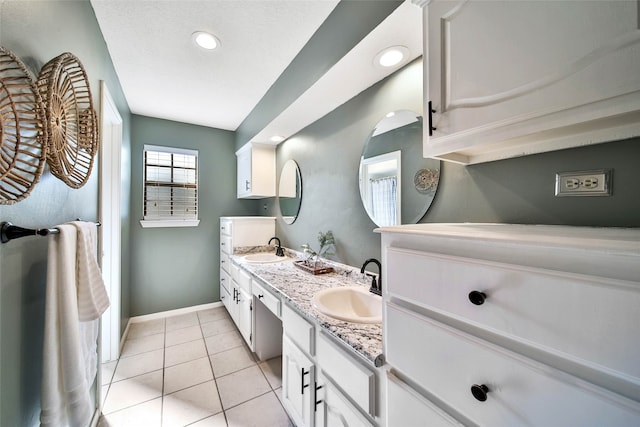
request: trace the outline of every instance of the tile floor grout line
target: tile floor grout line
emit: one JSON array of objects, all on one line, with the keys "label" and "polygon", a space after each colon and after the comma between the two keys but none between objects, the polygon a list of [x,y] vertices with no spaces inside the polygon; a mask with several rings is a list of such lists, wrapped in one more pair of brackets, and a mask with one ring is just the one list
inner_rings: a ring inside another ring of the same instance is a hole
[{"label": "tile floor grout line", "polygon": [[222,404],[222,400],[221,398],[217,380],[213,366],[213,361],[211,360],[211,356],[208,351],[207,345],[206,344],[206,340],[204,336],[204,332],[202,330],[202,324],[200,324],[200,329],[203,336],[203,340],[205,348],[205,352],[206,352],[213,378],[214,383],[216,388],[216,391],[220,405],[221,411],[223,415],[227,427],[229,424],[226,412]]}]

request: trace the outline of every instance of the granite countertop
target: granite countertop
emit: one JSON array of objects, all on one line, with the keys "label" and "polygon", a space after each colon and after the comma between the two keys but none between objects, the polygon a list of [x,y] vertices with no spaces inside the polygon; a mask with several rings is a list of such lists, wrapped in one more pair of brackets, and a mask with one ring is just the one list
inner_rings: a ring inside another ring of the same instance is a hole
[{"label": "granite countertop", "polygon": [[299,313],[317,323],[320,327],[331,335],[351,348],[367,361],[377,367],[384,365],[382,350],[382,324],[371,324],[355,323],[338,320],[324,315],[314,308],[311,301],[314,294],[323,289],[342,286],[362,286],[368,289],[372,280],[363,274],[357,268],[329,261],[336,272],[318,275],[310,274],[294,266],[293,262],[302,256],[299,252],[285,249],[286,254],[292,260],[274,263],[249,263],[243,260],[243,256],[250,253],[273,251],[273,247],[247,247],[245,248],[234,248],[234,254],[230,259],[235,263],[250,274],[275,294],[283,296]]}]

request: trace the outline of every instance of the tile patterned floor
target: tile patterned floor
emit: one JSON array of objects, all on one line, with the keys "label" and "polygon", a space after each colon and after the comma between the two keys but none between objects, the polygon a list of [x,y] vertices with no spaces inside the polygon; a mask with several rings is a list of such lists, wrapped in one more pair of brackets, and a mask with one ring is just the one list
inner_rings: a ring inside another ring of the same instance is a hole
[{"label": "tile patterned floor", "polygon": [[281,357],[258,363],[245,344],[224,307],[132,324],[119,361],[105,363],[102,368],[103,415],[100,420],[98,427],[249,427],[289,427],[294,426],[281,405]]}]

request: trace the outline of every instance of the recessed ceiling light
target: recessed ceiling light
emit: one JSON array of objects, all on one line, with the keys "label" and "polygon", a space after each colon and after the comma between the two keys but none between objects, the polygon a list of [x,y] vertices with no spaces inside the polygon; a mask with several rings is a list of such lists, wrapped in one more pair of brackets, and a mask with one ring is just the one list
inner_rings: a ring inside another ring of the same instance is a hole
[{"label": "recessed ceiling light", "polygon": [[286,139],[282,136],[276,135],[273,136],[269,139],[273,142],[279,143],[285,140]]},{"label": "recessed ceiling light", "polygon": [[392,46],[381,51],[376,55],[374,59],[374,63],[378,66],[387,68],[395,66],[403,62],[409,55],[409,49],[404,46]]},{"label": "recessed ceiling light", "polygon": [[214,35],[207,32],[201,31],[197,31],[192,34],[192,40],[200,47],[204,49],[211,50],[217,48],[220,44],[218,39]]}]

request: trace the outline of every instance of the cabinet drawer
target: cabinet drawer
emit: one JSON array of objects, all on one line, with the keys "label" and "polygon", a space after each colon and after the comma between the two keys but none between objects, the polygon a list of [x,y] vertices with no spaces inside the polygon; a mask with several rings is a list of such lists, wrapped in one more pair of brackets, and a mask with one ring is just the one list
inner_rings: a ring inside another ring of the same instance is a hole
[{"label": "cabinet drawer", "polygon": [[232,232],[233,222],[228,220],[222,220],[220,223],[220,233],[224,235],[231,236],[232,236]]},{"label": "cabinet drawer", "polygon": [[230,259],[228,254],[224,252],[221,252],[220,257],[220,266],[228,273],[230,273]]},{"label": "cabinet drawer", "polygon": [[302,317],[286,304],[282,304],[282,319],[284,334],[286,335],[292,340],[304,351],[308,354],[313,356],[315,353],[314,325]]},{"label": "cabinet drawer", "polygon": [[232,286],[231,282],[231,278],[229,274],[222,268],[220,270],[220,283],[221,287],[225,288],[228,293]]},{"label": "cabinet drawer", "polygon": [[336,344],[330,342],[328,337],[320,333],[317,345],[317,357],[318,363],[324,373],[328,376],[365,412],[375,417],[375,374],[370,370],[365,368],[346,353],[347,350],[339,348]]},{"label": "cabinet drawer", "polygon": [[[388,360],[398,371],[411,378],[438,398],[474,422],[480,425],[520,425],[524,419],[530,425],[636,425],[640,419],[640,404],[636,403],[516,354],[500,348],[428,318],[421,316],[389,303],[386,307],[387,327],[385,331],[386,353]],[[486,401],[479,401],[472,395],[471,388],[475,385],[486,385],[488,389]]]},{"label": "cabinet drawer", "polygon": [[435,405],[392,374],[388,372],[387,379],[387,421],[386,426],[420,427],[425,426],[462,426],[462,424],[444,412]]},{"label": "cabinet drawer", "polygon": [[230,236],[227,236],[221,235],[220,240],[220,249],[221,253],[225,253],[229,255],[231,255],[233,250],[232,245],[232,240]]},{"label": "cabinet drawer", "polygon": [[[581,359],[589,364],[597,364],[635,378],[635,382],[640,382],[640,345],[628,338],[636,336],[640,310],[640,283],[600,278],[457,257],[390,248],[387,251],[387,293],[394,298],[399,298],[458,319],[560,355]],[[485,294],[486,300],[476,300],[482,305],[473,305],[470,295],[475,291]]]},{"label": "cabinet drawer", "polygon": [[255,281],[252,284],[252,291],[256,298],[262,303],[274,314],[280,319],[281,313],[281,303],[280,299],[275,296],[270,292],[266,291],[260,284]]},{"label": "cabinet drawer", "polygon": [[238,279],[237,281],[240,287],[248,293],[251,294],[251,288],[252,282],[251,275],[245,271],[241,269],[239,269],[238,275]]}]

